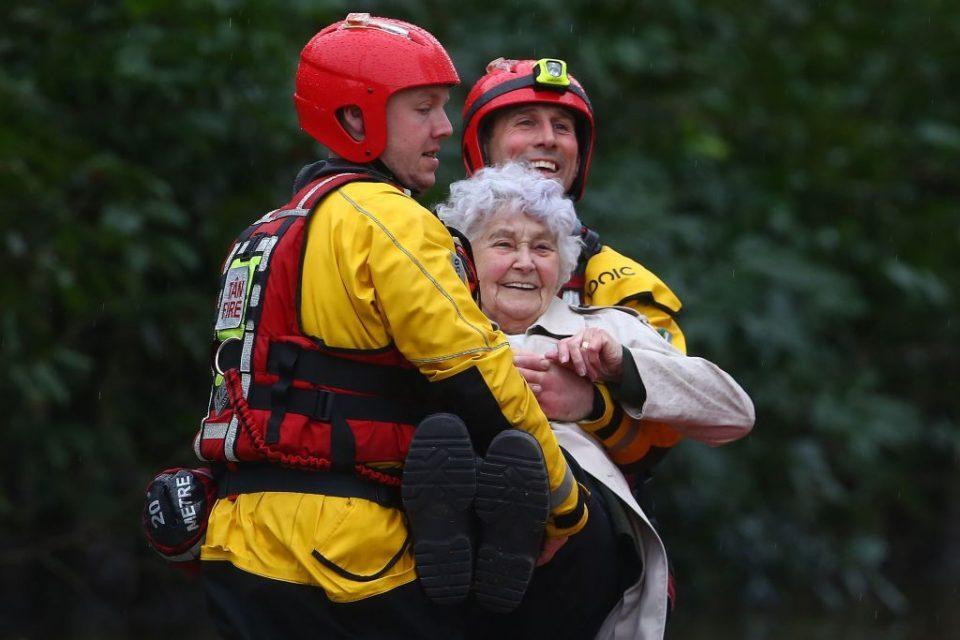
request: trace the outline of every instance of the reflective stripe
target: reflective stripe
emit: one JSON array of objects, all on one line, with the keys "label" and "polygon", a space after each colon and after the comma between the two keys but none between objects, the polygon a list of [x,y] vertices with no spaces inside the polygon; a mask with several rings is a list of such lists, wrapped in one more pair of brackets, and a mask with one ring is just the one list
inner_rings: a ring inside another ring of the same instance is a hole
[{"label": "reflective stripe", "polygon": [[242,373],[241,378],[242,387],[243,395],[245,398],[249,397],[249,390],[251,382],[251,375],[247,373]]},{"label": "reflective stripe", "polygon": [[297,216],[305,216],[309,214],[311,210],[307,209],[298,208],[279,212],[274,216],[271,222],[284,217]]},{"label": "reflective stripe", "polygon": [[239,250],[235,253],[243,253],[246,251],[250,241],[248,240],[242,243],[238,249]]},{"label": "reflective stripe", "polygon": [[236,455],[235,448],[238,428],[238,420],[235,414],[229,424],[224,440],[224,455],[228,461],[238,462]]},{"label": "reflective stripe", "polygon": [[239,244],[235,242],[233,245],[231,250],[223,264],[222,275],[225,275],[229,269],[237,252],[239,248]]},{"label": "reflective stripe", "polygon": [[203,424],[201,422],[201,427],[198,431],[194,438],[193,445],[193,449],[195,454],[198,459],[204,461],[209,461],[202,455],[200,447],[201,438],[204,428]]},{"label": "reflective stripe", "polygon": [[275,239],[275,236],[266,236],[261,238],[255,250],[262,253],[265,252],[269,244],[271,244],[271,239]]},{"label": "reflective stripe", "polygon": [[258,248],[262,253],[261,261],[258,267],[260,271],[265,271],[269,262],[270,255],[280,239],[276,236],[271,236],[263,241]]},{"label": "reflective stripe", "polygon": [[265,214],[254,223],[254,226],[268,222],[272,220],[272,216],[280,210],[276,209]]},{"label": "reflective stripe", "polygon": [[225,437],[229,424],[225,422],[219,423],[205,423],[201,428],[202,439],[206,440],[211,439],[222,439]]},{"label": "reflective stripe", "polygon": [[574,488],[575,482],[571,469],[567,466],[565,470],[565,475],[560,485],[555,489],[551,491],[550,501],[551,501],[550,507],[553,511],[568,498]]},{"label": "reflective stripe", "polygon": [[251,372],[251,358],[253,349],[254,337],[254,333],[248,330],[244,335],[243,344],[240,361],[240,371],[246,373]]},{"label": "reflective stripe", "polygon": [[259,300],[261,292],[261,288],[260,284],[255,284],[252,288],[250,298],[249,307],[255,307],[259,304]]},{"label": "reflective stripe", "polygon": [[640,424],[638,421],[630,420],[630,423],[626,433],[622,436],[616,444],[608,448],[610,456],[629,447],[640,433]]},{"label": "reflective stripe", "polygon": [[304,196],[298,204],[296,210],[302,210],[305,206],[307,202],[317,191],[325,186],[329,182],[342,175],[343,174],[334,174],[319,182],[311,189]]}]

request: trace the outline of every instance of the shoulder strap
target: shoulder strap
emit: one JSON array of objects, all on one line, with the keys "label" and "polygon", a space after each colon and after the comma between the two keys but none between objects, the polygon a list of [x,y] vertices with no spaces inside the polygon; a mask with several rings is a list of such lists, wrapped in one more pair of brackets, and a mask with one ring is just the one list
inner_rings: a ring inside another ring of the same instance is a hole
[{"label": "shoulder strap", "polygon": [[297,210],[308,212],[324,197],[332,191],[350,182],[359,181],[369,181],[374,179],[368,174],[348,172],[325,176],[310,183],[296,193],[287,206]]},{"label": "shoulder strap", "polygon": [[[582,293],[585,282],[585,275],[588,261],[603,249],[598,232],[582,224],[579,234],[584,245],[578,258],[576,266],[568,281],[564,283],[558,293],[569,303],[574,305],[582,303]],[[568,292],[572,294],[571,298],[566,297]]]}]

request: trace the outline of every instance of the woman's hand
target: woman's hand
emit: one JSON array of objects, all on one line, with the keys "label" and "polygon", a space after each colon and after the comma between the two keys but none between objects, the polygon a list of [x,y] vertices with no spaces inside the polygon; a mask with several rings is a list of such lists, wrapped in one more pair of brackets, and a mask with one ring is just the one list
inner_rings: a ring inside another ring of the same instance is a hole
[{"label": "woman's hand", "polygon": [[546,358],[574,371],[579,375],[588,378],[592,381],[619,381],[622,374],[622,361],[623,353],[621,344],[602,328],[589,328],[577,334],[559,341],[556,352],[547,353]]}]

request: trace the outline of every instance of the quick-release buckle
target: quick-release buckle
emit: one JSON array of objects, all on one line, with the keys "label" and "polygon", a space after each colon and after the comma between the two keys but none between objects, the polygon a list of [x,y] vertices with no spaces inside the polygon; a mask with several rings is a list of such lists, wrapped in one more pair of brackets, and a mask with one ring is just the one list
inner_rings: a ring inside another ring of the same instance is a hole
[{"label": "quick-release buckle", "polygon": [[324,390],[317,390],[312,417],[322,422],[330,422],[331,416],[336,394],[332,392]]}]

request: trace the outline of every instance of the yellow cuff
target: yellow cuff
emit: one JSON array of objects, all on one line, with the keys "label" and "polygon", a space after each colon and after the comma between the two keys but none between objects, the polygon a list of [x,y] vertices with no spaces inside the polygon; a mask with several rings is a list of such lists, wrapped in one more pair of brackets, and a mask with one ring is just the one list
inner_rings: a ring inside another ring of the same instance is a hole
[{"label": "yellow cuff", "polygon": [[587,432],[595,432],[609,425],[613,417],[615,409],[615,404],[609,391],[606,385],[600,382],[594,383],[594,388],[599,391],[604,403],[603,414],[595,420],[590,421],[586,420],[577,422]]},{"label": "yellow cuff", "polygon": [[575,507],[570,511],[562,514],[552,515],[546,525],[545,532],[547,537],[553,538],[570,536],[580,531],[585,525],[589,516],[588,510],[584,496],[590,494],[582,484],[577,483],[577,499]]}]

